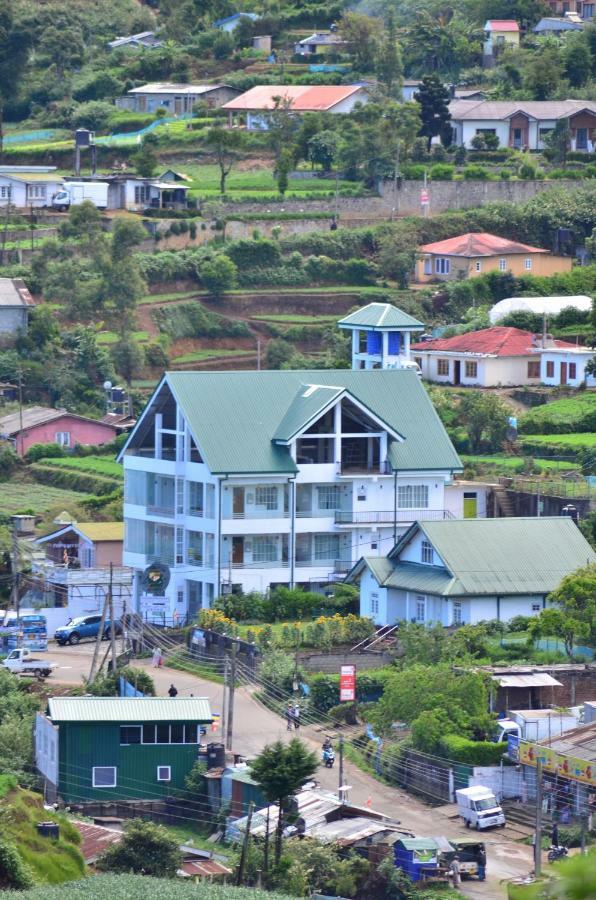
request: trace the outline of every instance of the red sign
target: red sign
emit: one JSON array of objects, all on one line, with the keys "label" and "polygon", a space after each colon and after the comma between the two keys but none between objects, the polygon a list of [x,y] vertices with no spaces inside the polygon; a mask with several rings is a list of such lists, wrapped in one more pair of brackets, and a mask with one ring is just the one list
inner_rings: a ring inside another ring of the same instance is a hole
[{"label": "red sign", "polygon": [[353,665],[341,666],[340,673],[340,702],[355,701],[356,697],[356,667]]},{"label": "red sign", "polygon": [[424,205],[429,203],[429,194],[427,190],[423,189],[422,191],[421,189],[420,199],[421,205]]}]

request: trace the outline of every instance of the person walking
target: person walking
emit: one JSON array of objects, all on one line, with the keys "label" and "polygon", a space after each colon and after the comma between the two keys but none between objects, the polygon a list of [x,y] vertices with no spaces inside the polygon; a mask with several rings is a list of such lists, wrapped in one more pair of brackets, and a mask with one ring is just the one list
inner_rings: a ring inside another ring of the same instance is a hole
[{"label": "person walking", "polygon": [[293,709],[293,721],[295,730],[298,730],[300,726],[300,718],[301,712],[299,704],[295,702]]},{"label": "person walking", "polygon": [[482,846],[478,853],[477,858],[477,871],[479,881],[484,881],[486,877],[486,852]]},{"label": "person walking", "polygon": [[292,704],[290,700],[287,705],[285,712],[286,721],[287,727],[287,731],[291,731],[293,723],[293,714],[294,712]]},{"label": "person walking", "polygon": [[155,647],[152,656],[152,666],[158,668],[161,664],[162,653],[161,648]]},{"label": "person walking", "polygon": [[552,846],[557,847],[559,846],[559,840],[558,825],[556,821],[552,824],[551,838],[551,842]]},{"label": "person walking", "polygon": [[451,867],[451,873],[453,881],[453,887],[457,890],[461,884],[461,872],[460,867],[459,856],[456,854],[452,862]]},{"label": "person walking", "polygon": [[175,698],[177,696],[178,692],[176,688],[173,684],[171,684],[168,693],[171,698]]}]

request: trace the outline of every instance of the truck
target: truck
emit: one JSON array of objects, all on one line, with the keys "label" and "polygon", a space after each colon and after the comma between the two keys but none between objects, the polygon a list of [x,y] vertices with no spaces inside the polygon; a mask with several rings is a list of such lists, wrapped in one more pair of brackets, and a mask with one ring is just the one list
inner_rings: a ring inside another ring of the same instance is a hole
[{"label": "truck", "polygon": [[16,675],[32,675],[38,678],[45,678],[51,675],[57,664],[37,657],[28,650],[23,648],[18,648],[11,651],[7,658],[4,660],[3,667],[9,671]]},{"label": "truck", "polygon": [[78,182],[70,181],[64,183],[59,191],[52,196],[51,203],[52,208],[63,212],[68,210],[71,206],[83,203],[85,201],[89,201],[99,209],[106,209],[108,204],[108,183],[104,182]]},{"label": "truck", "polygon": [[466,827],[473,827],[479,830],[495,826],[505,827],[506,821],[503,811],[491,789],[483,786],[474,786],[455,791],[459,815],[463,818]]},{"label": "truck", "polygon": [[509,735],[516,735],[520,740],[534,742],[557,736],[576,727],[580,724],[580,714],[576,708],[558,711],[550,709],[509,711],[507,718],[499,719],[496,724],[497,726],[495,742],[507,744]]}]

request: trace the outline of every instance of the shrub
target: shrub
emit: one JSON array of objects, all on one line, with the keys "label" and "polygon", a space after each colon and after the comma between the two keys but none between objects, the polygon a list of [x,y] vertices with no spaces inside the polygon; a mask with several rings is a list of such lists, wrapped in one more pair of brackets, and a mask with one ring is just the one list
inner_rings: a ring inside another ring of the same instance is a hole
[{"label": "shrub", "polygon": [[254,620],[258,620],[263,618],[263,612],[264,596],[256,591],[239,594],[231,594],[217,598],[212,608],[220,611],[229,619],[233,619],[237,621]]},{"label": "shrub", "polygon": [[248,336],[250,332],[245,322],[232,320],[207,310],[198,300],[169,307],[161,307],[153,312],[153,317],[160,331],[168,335],[175,341],[186,337],[227,337]]},{"label": "shrub", "polygon": [[66,457],[68,454],[63,446],[53,443],[47,444],[33,444],[26,453],[25,457],[28,462],[35,462],[43,458],[57,458]]},{"label": "shrub", "polygon": [[505,751],[503,746],[489,741],[474,741],[456,734],[447,734],[440,740],[440,747],[446,758],[452,760],[470,765],[483,766],[490,766],[498,764],[502,759]]},{"label": "shrub", "polygon": [[463,172],[463,176],[465,180],[490,180],[490,172],[485,168],[479,165],[471,164],[466,166]]},{"label": "shrub", "polygon": [[226,254],[240,269],[263,268],[277,267],[281,262],[281,250],[277,241],[261,238],[257,240],[243,240],[227,243],[226,248]]},{"label": "shrub", "polygon": [[529,624],[532,619],[532,617],[525,616],[521,615],[517,615],[512,618],[507,624],[508,630],[511,632],[523,632],[527,630]]},{"label": "shrub", "polygon": [[212,296],[219,297],[236,286],[238,269],[235,263],[228,257],[223,254],[210,261],[199,264],[198,273],[200,279],[202,283]]},{"label": "shrub", "polygon": [[432,166],[430,170],[430,174],[431,180],[445,180],[452,181],[455,170],[455,166],[449,164],[439,163]]},{"label": "shrub", "polygon": [[10,446],[0,446],[0,480],[8,478],[20,464],[20,458]]},{"label": "shrub", "polygon": [[145,361],[147,365],[165,370],[169,363],[169,357],[162,344],[157,341],[149,342],[145,347]]}]

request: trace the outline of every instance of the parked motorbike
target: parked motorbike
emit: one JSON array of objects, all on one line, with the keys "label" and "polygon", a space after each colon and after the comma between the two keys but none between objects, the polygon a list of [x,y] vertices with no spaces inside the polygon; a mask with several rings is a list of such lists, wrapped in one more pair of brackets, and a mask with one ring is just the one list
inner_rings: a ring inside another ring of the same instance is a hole
[{"label": "parked motorbike", "polygon": [[323,762],[326,768],[333,768],[335,758],[335,753],[332,748],[328,748],[323,750]]},{"label": "parked motorbike", "polygon": [[568,848],[564,846],[556,846],[552,845],[550,849],[547,856],[549,864],[564,858],[568,855]]}]

